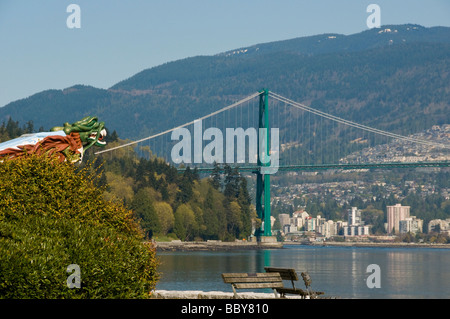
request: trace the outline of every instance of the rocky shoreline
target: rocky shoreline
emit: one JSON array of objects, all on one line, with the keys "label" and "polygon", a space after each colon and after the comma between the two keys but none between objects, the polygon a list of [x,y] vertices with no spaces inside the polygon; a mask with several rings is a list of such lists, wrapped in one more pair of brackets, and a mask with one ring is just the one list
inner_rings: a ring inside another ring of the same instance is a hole
[{"label": "rocky shoreline", "polygon": [[392,242],[310,242],[306,243],[296,242],[252,242],[246,241],[226,242],[216,241],[194,242],[170,241],[172,242],[160,242],[156,241],[155,244],[157,251],[214,251],[241,250],[276,249],[281,249],[289,245],[298,245],[322,247],[369,247],[392,248],[431,248],[450,249],[450,244],[436,244],[414,243]]},{"label": "rocky shoreline", "polygon": [[[323,242],[319,243],[312,243],[308,245],[315,246],[322,246],[327,247],[325,246],[344,247],[369,247],[390,248],[439,248],[448,249],[450,248],[450,244],[437,244],[415,243],[393,242],[387,242],[389,243],[383,242]],[[305,245],[301,243],[289,242],[284,242],[285,245]]]},{"label": "rocky shoreline", "polygon": [[[152,294],[152,298],[157,299],[234,299],[234,295],[232,292],[214,291],[179,291],[159,290],[155,290]],[[244,292],[238,292],[238,299],[277,299],[274,294],[275,293],[266,293]],[[286,295],[284,299],[302,299],[302,297],[298,295]],[[319,299],[331,299],[324,297],[319,297]],[[305,299],[311,299],[307,295]]]},{"label": "rocky shoreline", "polygon": [[[152,297],[156,299],[233,299],[235,295],[231,292],[213,291],[204,292],[206,291],[175,291],[161,290],[157,290],[153,292]],[[246,292],[238,293],[239,299],[274,299],[275,297],[273,293],[260,293]]]},{"label": "rocky shoreline", "polygon": [[254,249],[278,249],[283,248],[283,243],[279,242],[270,242],[264,243],[243,241],[229,242],[214,241],[198,242],[184,242],[180,241],[162,242],[157,242],[156,240],[155,244],[157,251],[198,251],[231,250]]}]

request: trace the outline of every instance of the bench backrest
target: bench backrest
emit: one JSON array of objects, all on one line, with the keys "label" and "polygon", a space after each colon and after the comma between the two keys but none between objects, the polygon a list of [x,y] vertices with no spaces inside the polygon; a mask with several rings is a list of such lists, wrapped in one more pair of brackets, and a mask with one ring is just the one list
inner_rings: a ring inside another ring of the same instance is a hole
[{"label": "bench backrest", "polygon": [[282,279],[285,280],[297,281],[299,279],[295,269],[284,268],[266,267],[264,268],[267,273],[279,273]]},{"label": "bench backrest", "polygon": [[286,268],[266,267],[264,268],[267,273],[279,273],[282,279],[285,280],[290,280],[293,288],[295,289],[295,283],[293,283],[299,279],[296,271],[294,270],[296,269]]},{"label": "bench backrest", "polygon": [[239,289],[269,288],[282,288],[283,284],[282,279],[279,273],[223,273],[222,276],[224,282],[227,283],[232,284],[234,288]]}]

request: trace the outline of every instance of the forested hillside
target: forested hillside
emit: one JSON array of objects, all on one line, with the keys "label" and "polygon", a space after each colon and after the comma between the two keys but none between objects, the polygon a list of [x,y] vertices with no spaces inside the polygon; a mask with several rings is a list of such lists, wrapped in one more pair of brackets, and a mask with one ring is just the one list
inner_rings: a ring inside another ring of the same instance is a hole
[{"label": "forested hillside", "polygon": [[[130,146],[104,155],[94,155],[92,149],[85,154],[84,162],[78,169],[91,168],[93,173],[99,173],[96,182],[97,186],[106,187],[103,195],[106,200],[122,204],[133,211],[147,237],[160,240],[180,239],[185,240],[217,240],[232,241],[237,238],[246,239],[261,222],[257,217],[252,200],[255,191],[254,178],[240,175],[238,171],[226,165],[222,168],[216,163],[212,174],[200,176],[196,169],[187,168],[183,174],[162,159],[151,155],[151,150],[144,146],[142,152],[147,153],[147,157],[140,158]],[[295,210],[304,209],[312,216],[320,215],[324,218],[334,220],[346,220],[348,210],[353,206],[363,210],[366,224],[371,224],[373,233],[384,234],[384,223],[386,219],[386,206],[400,203],[411,207],[411,213],[424,221],[424,231],[431,219],[446,219],[450,214],[450,201],[440,192],[450,187],[448,171],[433,172],[429,171],[395,169],[387,171],[349,173],[342,175],[337,174],[300,175],[278,174],[272,178],[273,190],[272,216],[276,217],[281,213],[292,214]],[[343,182],[351,180],[371,185],[364,193],[357,193],[355,188],[347,191],[356,195],[349,203],[341,204],[332,197],[328,186],[324,186],[322,191],[315,194],[298,196],[290,205],[278,199],[291,192],[285,187],[311,183]],[[32,122],[25,125],[11,119],[8,123],[3,122],[0,126],[0,142],[16,137],[21,134],[33,132]],[[124,143],[115,131],[105,138],[110,148]],[[424,185],[432,185],[432,192],[428,194],[420,191]],[[413,180],[418,186],[416,190],[409,186],[408,180]],[[381,187],[379,181],[387,184]],[[397,190],[394,195],[392,186]],[[274,229],[280,226],[275,224]]]},{"label": "forested hillside", "polygon": [[[123,202],[128,208],[133,210],[148,238],[163,240],[168,238],[186,240],[217,240],[232,241],[236,239],[246,239],[252,234],[252,222],[258,226],[255,212],[251,205],[251,198],[248,192],[246,179],[235,170],[227,166],[225,170],[225,174],[215,173],[213,178],[201,178],[196,170],[186,169],[185,173],[179,173],[176,168],[155,157],[148,159],[142,158],[138,160],[132,150],[124,150],[113,157],[105,156],[96,156],[94,166],[103,172],[99,181],[99,185],[108,185],[104,195],[107,200]],[[93,157],[88,155],[85,163],[89,163]]]},{"label": "forested hillside", "polygon": [[[256,217],[256,213],[251,203],[251,198],[248,192],[247,181],[238,171],[229,166],[225,166],[225,173],[221,174],[218,164],[210,178],[201,178],[197,171],[189,168],[183,173],[179,173],[175,167],[154,156],[149,159],[139,158],[131,148],[122,148],[112,156],[93,155],[93,150],[88,150],[79,169],[90,168],[92,172],[98,174],[96,181],[97,186],[107,187],[103,195],[106,200],[123,204],[134,212],[147,238],[194,240],[219,240],[232,241],[236,239],[246,239],[251,235],[252,227],[257,227],[260,221]],[[15,138],[22,134],[34,132],[32,123],[22,126],[18,121],[11,120],[7,123],[2,123],[0,127],[0,142]],[[107,143],[112,147],[125,143],[114,132],[106,137]]]},{"label": "forested hillside", "polygon": [[[212,56],[198,56],[168,63],[145,70],[115,85],[107,90],[80,85],[63,90],[48,90],[9,104],[0,109],[0,121],[6,121],[11,117],[23,123],[33,121],[36,127],[48,128],[66,122],[74,122],[87,115],[96,115],[123,138],[141,138],[207,114],[264,88],[324,111],[361,123],[404,134],[414,133],[431,127],[431,125],[449,123],[448,102],[450,98],[449,70],[450,66],[450,28],[427,28],[411,25],[398,26],[388,26],[347,36],[329,34],[263,44],[239,50],[239,54],[232,51]],[[290,118],[285,118],[288,127]]]}]

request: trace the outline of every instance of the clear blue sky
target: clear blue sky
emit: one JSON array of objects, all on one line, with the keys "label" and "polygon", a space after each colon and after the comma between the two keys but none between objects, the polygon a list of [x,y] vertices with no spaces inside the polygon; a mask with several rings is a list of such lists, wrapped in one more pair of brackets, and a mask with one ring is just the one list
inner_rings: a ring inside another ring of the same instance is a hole
[{"label": "clear blue sky", "polygon": [[[367,6],[373,2],[381,7],[381,25],[413,23],[425,26],[450,26],[450,0],[309,0],[127,0],[41,0],[0,0],[0,107],[12,101],[26,97],[46,89],[62,89],[77,84],[91,85],[100,88],[106,88],[144,69],[175,60],[198,55],[210,55],[255,44],[323,33],[351,34],[366,30]],[[65,10],[71,2],[80,6],[81,29],[68,29],[66,22],[69,15]]]}]

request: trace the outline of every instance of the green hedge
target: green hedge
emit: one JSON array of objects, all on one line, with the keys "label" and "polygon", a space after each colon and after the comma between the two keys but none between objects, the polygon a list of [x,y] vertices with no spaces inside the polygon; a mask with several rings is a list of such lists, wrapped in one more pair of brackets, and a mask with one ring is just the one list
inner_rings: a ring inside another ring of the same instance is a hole
[{"label": "green hedge", "polygon": [[[148,298],[158,279],[157,267],[158,263],[154,247],[143,242],[137,223],[131,218],[132,212],[116,204],[107,202],[102,199],[102,191],[95,187],[91,177],[84,172],[77,172],[70,164],[60,163],[46,158],[28,157],[23,159],[0,162],[0,298]],[[69,288],[67,284],[68,277],[73,273],[67,271],[67,267],[73,263],[80,267],[81,288]]]}]

